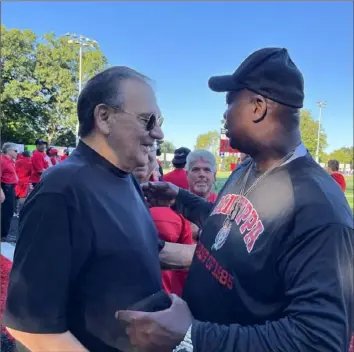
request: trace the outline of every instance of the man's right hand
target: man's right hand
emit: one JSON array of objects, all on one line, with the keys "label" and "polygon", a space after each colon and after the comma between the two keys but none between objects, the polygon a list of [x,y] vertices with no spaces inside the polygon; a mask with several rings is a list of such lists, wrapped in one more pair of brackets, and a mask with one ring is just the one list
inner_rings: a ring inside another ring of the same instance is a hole
[{"label": "man's right hand", "polygon": [[151,207],[167,207],[173,205],[175,201],[177,195],[179,191],[179,188],[171,183],[165,182],[149,182],[142,185],[142,189],[145,197],[150,208]]}]

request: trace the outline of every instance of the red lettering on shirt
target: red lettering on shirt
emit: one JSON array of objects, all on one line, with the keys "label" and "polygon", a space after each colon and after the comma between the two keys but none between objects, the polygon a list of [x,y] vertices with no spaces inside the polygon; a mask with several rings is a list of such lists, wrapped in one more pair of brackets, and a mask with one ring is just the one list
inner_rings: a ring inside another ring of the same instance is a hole
[{"label": "red lettering on shirt", "polygon": [[214,209],[211,215],[218,214],[220,214],[221,213],[221,209],[224,208],[229,200],[229,197],[232,195],[227,195],[222,198]]},{"label": "red lettering on shirt", "polygon": [[227,287],[230,291],[233,287],[233,276],[224,268],[220,264],[213,255],[211,255],[209,250],[207,250],[199,241],[195,252],[196,256],[205,267],[208,272],[223,286]]},{"label": "red lettering on shirt", "polygon": [[256,241],[261,233],[263,233],[264,229],[262,222],[259,219],[256,224],[249,233],[246,234],[243,239],[247,249],[248,253],[250,253],[251,252]]},{"label": "red lettering on shirt", "polygon": [[[264,230],[263,224],[259,217],[257,211],[249,200],[244,196],[233,194],[227,194],[221,198],[211,214],[211,216],[219,214],[230,215],[234,208],[236,201],[240,208],[239,212],[235,219],[235,225],[239,226],[239,230],[240,234],[244,236],[243,240],[246,245],[246,248],[249,254],[251,252],[257,239]],[[230,234],[232,236],[232,230]]]},{"label": "red lettering on shirt", "polygon": [[255,225],[259,218],[257,213],[255,209],[253,207],[251,213],[248,217],[247,217],[245,222],[240,226],[240,230],[241,234],[244,234],[245,231],[251,231],[252,229]]}]

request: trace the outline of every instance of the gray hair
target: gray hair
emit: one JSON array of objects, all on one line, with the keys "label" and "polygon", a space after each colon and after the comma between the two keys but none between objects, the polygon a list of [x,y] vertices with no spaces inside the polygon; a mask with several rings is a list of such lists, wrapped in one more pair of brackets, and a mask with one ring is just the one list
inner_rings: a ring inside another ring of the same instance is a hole
[{"label": "gray hair", "polygon": [[207,162],[210,166],[212,172],[216,172],[217,167],[216,160],[215,156],[210,152],[207,150],[194,150],[188,154],[186,161],[186,170],[189,171],[193,168],[193,166],[196,162],[201,161]]},{"label": "gray hair", "polygon": [[12,149],[17,150],[17,145],[15,143],[11,142],[6,142],[5,144],[4,142],[2,149],[2,153],[5,154],[10,150]]},{"label": "gray hair", "polygon": [[79,134],[81,137],[85,137],[91,133],[94,128],[94,111],[96,106],[100,104],[104,104],[115,107],[122,108],[124,102],[121,90],[121,82],[128,79],[135,79],[150,84],[150,79],[144,75],[130,68],[122,66],[113,66],[96,75],[89,80],[80,94],[78,101],[77,110],[79,122]]}]

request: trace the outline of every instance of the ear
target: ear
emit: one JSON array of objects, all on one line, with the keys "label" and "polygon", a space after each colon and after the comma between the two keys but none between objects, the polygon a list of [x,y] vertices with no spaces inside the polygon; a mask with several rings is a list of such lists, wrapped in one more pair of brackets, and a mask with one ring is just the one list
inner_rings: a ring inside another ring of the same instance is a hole
[{"label": "ear", "polygon": [[94,117],[96,126],[101,133],[105,135],[109,135],[111,130],[111,123],[112,125],[111,114],[109,113],[109,109],[106,105],[102,104],[100,104],[95,107],[94,112]]},{"label": "ear", "polygon": [[265,117],[267,113],[267,103],[266,99],[262,96],[257,94],[252,97],[253,109],[253,121],[254,123],[258,123],[262,121]]}]

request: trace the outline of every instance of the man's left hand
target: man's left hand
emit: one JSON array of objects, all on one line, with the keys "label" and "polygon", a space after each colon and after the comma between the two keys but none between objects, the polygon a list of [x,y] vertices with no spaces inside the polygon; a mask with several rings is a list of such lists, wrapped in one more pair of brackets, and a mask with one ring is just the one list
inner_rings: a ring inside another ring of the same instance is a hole
[{"label": "man's left hand", "polygon": [[170,295],[172,302],[171,307],[166,310],[150,313],[146,312],[128,311],[128,310],[116,312],[116,318],[128,323],[127,332],[131,343],[138,348],[144,351],[171,352],[183,339],[192,323],[193,318],[186,302],[177,296],[173,294]]}]

